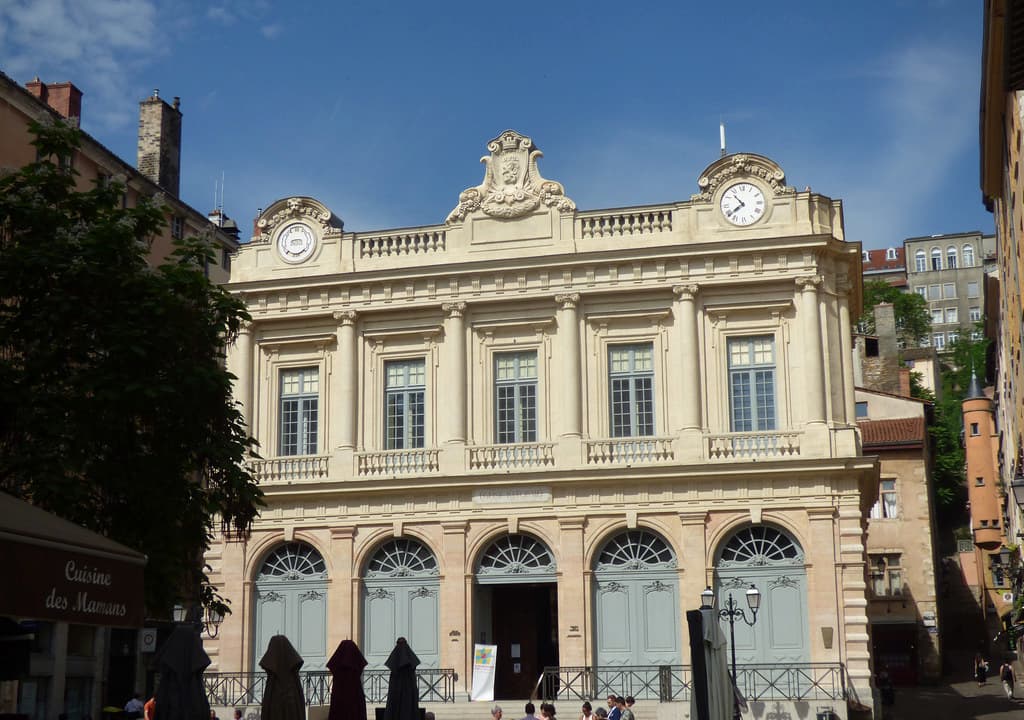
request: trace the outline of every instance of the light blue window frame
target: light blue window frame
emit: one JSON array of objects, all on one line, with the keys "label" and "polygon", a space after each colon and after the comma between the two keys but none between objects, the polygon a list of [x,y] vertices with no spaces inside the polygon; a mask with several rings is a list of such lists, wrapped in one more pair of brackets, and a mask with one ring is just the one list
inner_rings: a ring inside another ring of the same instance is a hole
[{"label": "light blue window frame", "polygon": [[729,381],[731,430],[738,433],[776,430],[776,401],[775,386],[776,364],[775,339],[771,336],[731,338],[728,343],[729,355]]},{"label": "light blue window frame", "polygon": [[385,362],[385,425],[384,429],[386,449],[406,449],[423,448],[425,439],[425,359],[414,359]]},{"label": "light blue window frame", "polygon": [[316,367],[301,368],[282,370],[280,374],[280,431],[279,452],[280,456],[304,455],[317,454],[318,423],[319,373]]},{"label": "light blue window frame", "polygon": [[613,345],[608,348],[609,378],[610,425],[611,437],[641,437],[654,435],[655,421],[654,390],[654,352],[652,342],[626,345]]},{"label": "light blue window frame", "polygon": [[537,442],[537,351],[518,352],[496,353],[494,357],[495,399],[495,441],[500,444]]}]

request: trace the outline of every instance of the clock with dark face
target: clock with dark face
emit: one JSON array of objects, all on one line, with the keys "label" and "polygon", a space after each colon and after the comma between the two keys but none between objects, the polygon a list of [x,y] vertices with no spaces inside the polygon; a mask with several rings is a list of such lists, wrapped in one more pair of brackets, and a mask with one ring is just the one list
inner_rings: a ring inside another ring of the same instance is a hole
[{"label": "clock with dark face", "polygon": [[738,226],[748,226],[754,223],[763,216],[765,209],[765,200],[763,192],[757,185],[747,182],[738,182],[728,187],[723,193],[720,200],[720,209],[726,219],[731,223]]},{"label": "clock with dark face", "polygon": [[295,263],[301,262],[310,257],[316,248],[316,239],[308,226],[300,222],[296,222],[285,227],[279,234],[277,244],[279,254],[286,262]]}]

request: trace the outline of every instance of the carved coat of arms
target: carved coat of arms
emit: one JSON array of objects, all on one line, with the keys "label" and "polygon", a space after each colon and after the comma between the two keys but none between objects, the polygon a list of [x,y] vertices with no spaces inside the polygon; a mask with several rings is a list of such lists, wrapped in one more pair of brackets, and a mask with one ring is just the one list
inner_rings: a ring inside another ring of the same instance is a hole
[{"label": "carved coat of arms", "polygon": [[508,219],[517,218],[530,213],[542,204],[562,212],[572,212],[576,206],[564,193],[564,188],[560,183],[544,179],[539,172],[537,161],[544,154],[533,145],[532,140],[512,130],[507,130],[487,144],[491,155],[480,158],[486,167],[484,179],[481,185],[467,189],[460,194],[458,206],[449,214],[446,223],[462,222],[468,214],[478,210],[492,217]]}]

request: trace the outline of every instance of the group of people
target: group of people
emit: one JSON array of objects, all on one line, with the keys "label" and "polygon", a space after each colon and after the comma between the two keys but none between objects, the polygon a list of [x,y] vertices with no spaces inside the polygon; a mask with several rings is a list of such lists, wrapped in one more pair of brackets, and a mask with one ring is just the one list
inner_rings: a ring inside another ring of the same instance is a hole
[{"label": "group of people", "polygon": [[[124,706],[124,720],[155,720],[156,697],[156,693],[144,704],[139,693],[134,693],[132,697]],[[235,708],[233,716],[233,720],[242,720],[243,716],[242,710]],[[210,720],[219,720],[214,709],[210,709]]]},{"label": "group of people", "polygon": [[593,708],[589,702],[584,702],[579,720],[635,720],[632,708],[636,700],[631,696],[622,697],[612,694],[607,697],[607,709],[601,707]]},{"label": "group of people", "polygon": [[[999,668],[999,678],[1008,699],[1014,699],[1014,689],[1016,681],[1014,668],[1011,660],[1007,659]],[[989,670],[989,666],[988,662],[981,653],[976,653],[974,661],[974,675],[979,687],[986,684]]]}]

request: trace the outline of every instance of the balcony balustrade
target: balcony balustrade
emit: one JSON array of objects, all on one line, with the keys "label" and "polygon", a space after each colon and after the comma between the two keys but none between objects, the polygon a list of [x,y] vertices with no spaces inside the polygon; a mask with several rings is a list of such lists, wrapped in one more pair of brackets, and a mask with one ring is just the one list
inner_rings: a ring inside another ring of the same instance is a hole
[{"label": "balcony balustrade", "polygon": [[384,476],[435,473],[439,470],[439,457],[440,451],[436,449],[407,449],[370,452],[361,452],[356,454],[356,468],[358,476]]},{"label": "balcony balustrade", "polygon": [[468,448],[468,458],[469,470],[529,470],[554,466],[554,443],[521,443],[519,444],[505,444],[472,446]]},{"label": "balcony balustrade", "polygon": [[673,437],[643,437],[641,438],[621,438],[585,440],[587,465],[626,465],[665,462],[674,460]]},{"label": "balcony balustrade", "polygon": [[769,432],[734,433],[707,435],[707,458],[712,461],[745,460],[761,458],[796,457],[800,455],[800,433],[792,431],[767,431]]},{"label": "balcony balustrade", "polygon": [[307,455],[305,456],[284,456],[268,459],[250,460],[249,467],[260,485],[288,484],[323,481],[328,476],[328,455]]}]

